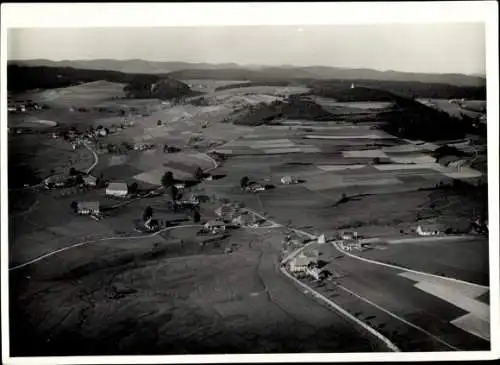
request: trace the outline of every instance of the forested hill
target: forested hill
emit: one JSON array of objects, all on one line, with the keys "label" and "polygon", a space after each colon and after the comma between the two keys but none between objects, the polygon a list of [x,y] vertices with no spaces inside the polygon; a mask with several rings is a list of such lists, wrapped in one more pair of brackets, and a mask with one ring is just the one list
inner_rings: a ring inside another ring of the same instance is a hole
[{"label": "forested hill", "polygon": [[7,71],[7,87],[9,92],[22,92],[35,89],[48,89],[66,87],[88,82],[101,81],[100,80],[125,84],[124,89],[128,97],[137,98],[142,98],[149,97],[153,98],[168,99],[188,95],[192,92],[187,85],[181,82],[165,76],[146,74],[130,74],[114,71],[78,69],[67,67],[30,67],[14,65],[9,65]]}]

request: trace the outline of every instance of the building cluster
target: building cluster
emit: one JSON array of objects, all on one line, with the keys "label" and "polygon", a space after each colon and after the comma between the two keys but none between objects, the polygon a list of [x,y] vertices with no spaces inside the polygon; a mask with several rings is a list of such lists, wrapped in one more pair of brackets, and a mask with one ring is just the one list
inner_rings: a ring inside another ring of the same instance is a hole
[{"label": "building cluster", "polygon": [[89,174],[78,172],[76,175],[71,175],[59,174],[50,176],[46,178],[43,182],[44,187],[48,190],[55,189],[68,188],[77,186],[84,187],[88,187],[92,188],[97,186],[97,178]]},{"label": "building cluster", "polygon": [[320,267],[319,262],[319,252],[316,250],[312,250],[310,251],[302,252],[291,260],[290,259],[289,265],[289,269],[294,275],[299,276],[308,276],[315,280],[323,280],[331,276],[331,272],[325,269]]},{"label": "building cluster", "polygon": [[137,151],[141,151],[150,150],[155,148],[155,146],[154,144],[144,143],[136,143],[133,147],[134,150]]},{"label": "building cluster", "polygon": [[296,177],[292,176],[285,176],[281,178],[281,183],[285,185],[296,184],[298,183],[298,179]]},{"label": "building cluster", "polygon": [[8,106],[7,108],[8,112],[14,113],[42,110],[44,106],[40,104],[32,101],[33,100],[24,100],[26,101],[19,100],[13,101],[15,100],[8,100]]},{"label": "building cluster", "polygon": [[215,212],[221,221],[235,226],[244,227],[250,227],[254,228],[260,226],[262,220],[257,218],[255,215],[232,204],[224,204],[215,211]]}]

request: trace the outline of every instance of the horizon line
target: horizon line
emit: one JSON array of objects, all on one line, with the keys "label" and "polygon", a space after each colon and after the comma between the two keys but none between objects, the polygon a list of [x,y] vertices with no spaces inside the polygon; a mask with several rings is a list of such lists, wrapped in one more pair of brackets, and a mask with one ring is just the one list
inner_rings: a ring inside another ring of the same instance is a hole
[{"label": "horizon line", "polygon": [[134,61],[141,61],[155,63],[183,63],[196,65],[197,64],[219,65],[232,64],[243,68],[246,67],[281,67],[304,68],[318,67],[333,68],[351,70],[370,70],[384,73],[395,72],[399,73],[416,74],[441,75],[459,75],[471,77],[477,77],[486,78],[486,72],[465,73],[461,72],[435,72],[413,71],[405,71],[390,69],[383,70],[369,67],[352,67],[342,66],[320,65],[312,65],[302,66],[290,64],[275,64],[277,65],[251,63],[249,64],[243,64],[229,61],[223,62],[197,61],[180,61],[176,60],[172,61],[158,60],[151,60],[140,58],[128,58],[124,59],[114,58],[85,58],[65,59],[57,60],[45,58],[24,58],[19,59],[7,59],[7,62],[37,61],[64,62],[93,61],[117,61],[121,62]]}]

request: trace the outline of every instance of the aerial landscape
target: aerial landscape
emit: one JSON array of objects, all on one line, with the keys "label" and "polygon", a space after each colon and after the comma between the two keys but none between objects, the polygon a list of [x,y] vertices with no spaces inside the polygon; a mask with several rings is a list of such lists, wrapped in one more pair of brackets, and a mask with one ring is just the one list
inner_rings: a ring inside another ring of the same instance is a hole
[{"label": "aerial landscape", "polygon": [[371,67],[291,66],[286,58],[273,65],[233,62],[212,62],[150,61],[140,58],[117,59],[113,55],[88,59],[9,58],[7,70],[8,104],[8,141],[9,319],[11,356],[47,356],[301,353],[490,351],[490,311],[486,75],[448,72],[379,71]]}]

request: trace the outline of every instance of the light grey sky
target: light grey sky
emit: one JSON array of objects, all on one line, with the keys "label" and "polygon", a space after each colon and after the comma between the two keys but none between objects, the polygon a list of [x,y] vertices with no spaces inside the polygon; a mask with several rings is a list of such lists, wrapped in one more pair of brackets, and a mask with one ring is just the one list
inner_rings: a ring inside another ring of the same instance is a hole
[{"label": "light grey sky", "polygon": [[485,73],[485,30],[483,24],[467,23],[443,23],[439,24],[412,24],[297,26],[276,26],[137,28],[38,28],[10,29],[8,35],[8,59],[31,59],[40,58],[56,60],[69,59],[96,59],[100,58],[121,59],[140,59],[158,61],[176,61],[197,62],[277,65],[288,64],[300,66],[321,65],[354,68],[371,68],[381,70],[439,73],[463,73],[468,74]]}]

